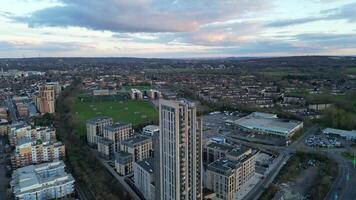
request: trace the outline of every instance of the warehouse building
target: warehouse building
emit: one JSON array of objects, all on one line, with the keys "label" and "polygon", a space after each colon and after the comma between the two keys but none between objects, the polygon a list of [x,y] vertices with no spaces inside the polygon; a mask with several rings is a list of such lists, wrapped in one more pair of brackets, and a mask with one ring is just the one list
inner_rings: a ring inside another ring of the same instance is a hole
[{"label": "warehouse building", "polygon": [[273,114],[265,113],[255,112],[245,117],[243,117],[235,121],[234,124],[236,125],[243,130],[266,134],[275,135],[287,138],[291,136],[303,127],[303,122],[299,121],[295,121],[283,119],[278,118],[277,115]]}]

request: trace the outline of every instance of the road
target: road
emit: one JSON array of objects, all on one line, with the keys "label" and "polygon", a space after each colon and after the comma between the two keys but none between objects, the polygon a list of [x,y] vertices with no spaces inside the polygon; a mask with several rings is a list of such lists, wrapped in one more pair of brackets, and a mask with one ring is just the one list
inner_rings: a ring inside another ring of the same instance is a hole
[{"label": "road", "polygon": [[12,123],[16,123],[18,121],[17,112],[14,104],[11,98],[12,97],[7,97],[5,101],[7,107],[10,113],[10,115]]},{"label": "road", "polygon": [[275,159],[275,166],[265,178],[264,180],[259,183],[246,195],[244,199],[248,200],[252,200],[258,199],[263,192],[275,178],[280,170],[290,157],[298,151],[300,151],[322,155],[327,157],[337,162],[338,166],[338,175],[333,183],[331,188],[325,199],[328,200],[347,200],[356,199],[356,191],[355,187],[356,183],[356,169],[351,162],[338,153],[346,150],[344,149],[328,149],[322,150],[304,145],[304,141],[308,135],[316,133],[319,129],[319,125],[314,125],[306,131],[306,133],[293,143],[289,146],[285,147],[265,145],[261,144],[256,144],[244,141],[239,140],[231,136],[227,136],[227,140],[256,148],[261,150],[268,151],[275,151],[279,152],[279,156]]}]

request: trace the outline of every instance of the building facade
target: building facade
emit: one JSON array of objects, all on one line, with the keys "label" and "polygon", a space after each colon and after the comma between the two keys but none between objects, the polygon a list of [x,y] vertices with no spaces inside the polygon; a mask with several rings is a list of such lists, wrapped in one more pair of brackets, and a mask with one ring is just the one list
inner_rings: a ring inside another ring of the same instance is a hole
[{"label": "building facade", "polygon": [[54,85],[46,84],[39,87],[39,94],[38,105],[38,110],[42,113],[54,113],[55,111],[55,97],[56,99],[55,92],[55,87]]},{"label": "building facade", "polygon": [[222,157],[209,164],[207,167],[205,184],[206,188],[216,193],[216,198],[223,200],[233,200],[236,196],[236,192],[238,192],[243,184],[247,182],[253,175],[255,171],[255,157],[257,152],[251,149],[245,148],[243,149],[236,149],[232,151],[228,152],[226,157]]},{"label": "building facade", "polygon": [[14,152],[11,157],[11,163],[13,168],[23,167],[34,164],[38,164],[43,162],[47,162],[56,160],[61,159],[65,156],[65,145],[60,142],[53,143],[51,142],[43,142],[40,140],[31,140],[26,138],[22,138],[17,144]]},{"label": "building facade", "polygon": [[141,135],[137,135],[133,137],[122,141],[121,140],[120,150],[123,151],[124,151],[133,155],[133,160],[134,162],[142,160],[153,156],[153,149],[152,138],[143,136]]},{"label": "building facade", "polygon": [[132,137],[133,133],[132,125],[131,124],[121,123],[118,122],[113,124],[105,126],[103,129],[103,137],[112,141],[113,143],[113,153],[116,152],[118,152],[120,149],[120,145],[121,141],[128,139]]},{"label": "building facade", "polygon": [[159,170],[157,175],[159,178],[156,189],[156,199],[167,200],[189,199],[191,200],[202,199],[202,164],[201,129],[201,120],[198,120],[196,114],[196,106],[192,103],[186,100],[174,101],[160,100],[159,109],[160,124],[159,145]]},{"label": "building facade", "polygon": [[112,124],[113,123],[113,119],[110,117],[102,116],[87,120],[86,122],[87,136],[87,140],[88,144],[92,146],[96,146],[97,142],[97,137],[99,136],[103,136],[103,129],[104,127]]},{"label": "building facade", "polygon": [[154,162],[153,158],[149,158],[141,161],[136,162],[133,164],[134,178],[134,182],[136,187],[143,195],[146,200],[155,200],[155,194],[154,187],[155,189],[154,180]]}]

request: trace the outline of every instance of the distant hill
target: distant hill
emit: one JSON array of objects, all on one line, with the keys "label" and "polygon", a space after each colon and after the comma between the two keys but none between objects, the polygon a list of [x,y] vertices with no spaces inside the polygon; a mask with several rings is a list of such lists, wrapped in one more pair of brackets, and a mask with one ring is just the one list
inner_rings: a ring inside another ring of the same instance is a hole
[{"label": "distant hill", "polygon": [[356,66],[356,57],[346,56],[297,56],[293,57],[248,57],[204,58],[169,59],[151,58],[114,57],[100,58],[86,58],[82,57],[62,58],[31,58],[9,59],[0,59],[0,67],[6,69],[38,70],[55,69],[73,69],[73,67],[118,67],[131,69],[150,68],[160,68],[163,66],[169,66],[175,68],[184,68],[188,67],[197,68],[208,65],[214,67],[223,65],[227,67],[257,68],[262,67],[309,67],[334,68]]}]

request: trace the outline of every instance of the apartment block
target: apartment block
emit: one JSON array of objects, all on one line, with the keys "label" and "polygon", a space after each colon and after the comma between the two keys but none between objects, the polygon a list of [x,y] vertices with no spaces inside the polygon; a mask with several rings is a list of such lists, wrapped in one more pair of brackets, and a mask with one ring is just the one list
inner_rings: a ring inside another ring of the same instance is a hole
[{"label": "apartment block", "polygon": [[10,184],[16,200],[26,200],[57,199],[67,197],[71,197],[74,193],[74,183],[75,181],[71,174],[65,173],[65,165],[63,161],[54,161],[56,162],[47,163],[36,165],[32,165],[14,170]]},{"label": "apartment block", "polygon": [[50,142],[48,141],[56,142],[56,132],[55,128],[51,127],[39,127],[33,128],[29,125],[25,123],[20,123],[11,126],[10,129],[9,133],[9,137],[10,145],[15,146],[20,139],[26,138],[32,140],[41,140],[44,142]]},{"label": "apartment block", "polygon": [[211,163],[207,167],[206,171],[206,175],[205,186],[210,190],[216,193],[216,198],[223,200],[231,200],[235,199],[237,193],[240,189],[242,185],[252,177],[255,171],[255,157],[257,152],[251,149],[247,148],[240,148],[228,152],[226,157],[222,157]]},{"label": "apartment block", "polygon": [[37,100],[37,102],[38,110],[42,113],[54,113],[55,111],[55,97],[56,99],[55,92],[55,86],[50,84],[46,84],[39,87],[39,96]]},{"label": "apartment block", "polygon": [[118,152],[120,149],[120,145],[121,141],[128,139],[132,137],[133,133],[132,125],[130,124],[117,122],[113,124],[105,126],[103,129],[103,137],[112,141],[113,143],[113,152]]},{"label": "apartment block", "polygon": [[115,168],[118,173],[118,174],[122,175],[126,175],[132,172],[133,168],[133,158],[132,154],[123,151],[119,151],[115,153]]},{"label": "apartment block", "polygon": [[159,107],[159,121],[160,125],[159,142],[159,157],[157,160],[159,165],[157,174],[155,199],[168,200],[189,199],[191,200],[202,199],[202,148],[201,144],[202,130],[202,123],[197,117],[195,104],[186,100],[172,101],[164,100],[160,100]]},{"label": "apartment block", "polygon": [[154,162],[153,158],[149,158],[141,161],[136,162],[133,164],[134,178],[134,182],[136,187],[143,195],[146,200],[155,200],[155,195],[154,174]]},{"label": "apartment block", "polygon": [[44,162],[54,161],[55,160],[62,159],[65,155],[65,146],[60,142],[53,143],[51,142],[43,142],[40,140],[31,140],[27,138],[21,138],[16,145],[15,151],[12,153],[11,159],[12,167],[15,168],[24,167],[32,164],[36,164]]},{"label": "apartment block", "polygon": [[123,151],[124,151],[133,155],[133,160],[134,162],[142,160],[147,158],[152,157],[153,153],[153,149],[152,138],[143,136],[141,135],[137,135],[133,137],[122,141],[121,140],[120,150]]},{"label": "apartment block", "polygon": [[97,136],[103,136],[103,131],[104,127],[112,124],[113,123],[113,119],[110,117],[103,116],[99,116],[92,119],[87,120],[86,122],[87,136],[87,140],[88,144],[92,146],[96,146],[97,142]]}]

